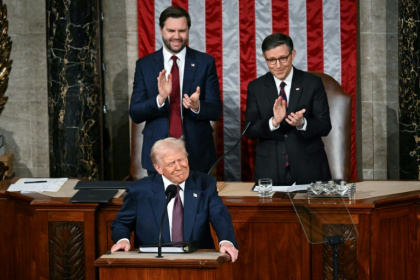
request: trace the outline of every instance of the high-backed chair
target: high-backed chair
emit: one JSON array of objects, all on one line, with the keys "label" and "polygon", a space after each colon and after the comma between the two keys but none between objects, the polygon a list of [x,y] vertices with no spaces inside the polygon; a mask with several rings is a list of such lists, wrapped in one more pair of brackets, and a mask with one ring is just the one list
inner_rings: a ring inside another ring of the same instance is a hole
[{"label": "high-backed chair", "polygon": [[332,179],[336,179],[349,180],[351,175],[351,105],[352,103],[351,96],[347,94],[336,80],[330,76],[326,74],[318,72],[309,72],[321,77],[327,94],[329,105],[332,128],[328,136],[322,138],[325,148],[329,163]]},{"label": "high-backed chair", "polygon": [[131,140],[130,163],[130,180],[137,180],[145,176],[147,176],[147,172],[142,168],[141,161],[141,155],[143,138],[142,131],[144,124],[138,124],[131,122]]}]

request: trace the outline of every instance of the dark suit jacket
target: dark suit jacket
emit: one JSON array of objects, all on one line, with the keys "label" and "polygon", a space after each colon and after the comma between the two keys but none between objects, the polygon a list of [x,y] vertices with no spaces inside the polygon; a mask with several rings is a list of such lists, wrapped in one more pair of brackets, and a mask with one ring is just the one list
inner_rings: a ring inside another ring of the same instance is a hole
[{"label": "dark suit jacket", "polygon": [[[216,187],[216,179],[209,175],[196,171],[190,171],[190,175],[186,181],[184,193],[184,241],[189,241],[196,240],[200,249],[213,249],[214,245],[210,228],[210,222],[217,235],[219,241],[226,240],[230,241],[237,247],[231,216],[218,194]],[[111,226],[112,232],[112,238],[114,243],[123,238],[130,238],[131,232],[135,230],[135,236],[134,247],[138,247],[141,245],[158,244],[158,240],[161,218],[165,210],[166,199],[162,175],[158,174],[150,177],[146,177],[127,186],[127,192],[122,206]],[[169,223],[167,213],[165,217],[162,236],[162,243],[170,242]]]},{"label": "dark suit jacket", "polygon": [[[192,49],[187,47],[183,83],[183,94],[191,95],[196,91],[196,87],[200,85],[200,112],[196,114],[190,110],[183,109],[183,134],[186,144],[187,151],[189,154],[189,162],[191,169],[196,170],[205,171],[209,170],[216,160],[216,152],[212,134],[213,130],[210,121],[216,121],[221,117],[222,108],[220,99],[219,82],[216,70],[214,58],[207,54]],[[164,69],[163,52],[161,49],[138,60],[136,64],[133,93],[131,98],[130,111],[130,116],[135,123],[140,123],[145,122],[145,126],[143,130],[142,167],[150,171],[155,171],[150,156],[151,148],[156,141],[168,137],[169,131],[169,103],[166,99],[166,105],[159,109],[156,100],[158,93],[157,79],[160,71]]]},{"label": "dark suit jacket", "polygon": [[271,131],[269,127],[269,120],[273,115],[273,107],[275,100],[279,96],[273,76],[270,72],[249,83],[248,88],[247,104],[245,114],[245,123],[252,122],[245,135],[251,139],[258,139],[256,150],[255,173],[254,180],[265,177],[272,178],[274,183],[278,183],[285,170],[285,156],[287,151],[292,179],[298,183],[308,183],[320,180],[330,180],[331,176],[327,158],[321,137],[328,135],[331,129],[331,124],[327,96],[321,78],[303,71],[294,68],[290,96],[288,102],[288,112],[295,112],[306,108],[305,116],[307,123],[307,128],[305,132],[300,131],[283,120],[278,130]]}]

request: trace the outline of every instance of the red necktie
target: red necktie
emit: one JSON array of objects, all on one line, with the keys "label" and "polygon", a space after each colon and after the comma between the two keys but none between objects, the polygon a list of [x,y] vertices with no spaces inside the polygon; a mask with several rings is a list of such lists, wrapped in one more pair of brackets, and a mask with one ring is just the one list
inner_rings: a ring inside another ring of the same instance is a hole
[{"label": "red necktie", "polygon": [[[287,115],[287,98],[284,88],[286,85],[286,83],[285,82],[281,82],[280,87],[280,96],[285,100],[286,104],[286,117]],[[286,152],[286,167],[289,166],[288,155]]]},{"label": "red necktie", "polygon": [[182,136],[182,123],[181,119],[180,96],[179,70],[177,63],[177,56],[172,56],[173,61],[173,65],[171,69],[172,79],[172,91],[170,95],[170,104],[169,127],[169,136],[179,138]]},{"label": "red necktie", "polygon": [[172,242],[183,242],[183,207],[179,192],[180,192],[180,186],[177,186],[177,194],[176,194],[173,208],[172,227]]}]

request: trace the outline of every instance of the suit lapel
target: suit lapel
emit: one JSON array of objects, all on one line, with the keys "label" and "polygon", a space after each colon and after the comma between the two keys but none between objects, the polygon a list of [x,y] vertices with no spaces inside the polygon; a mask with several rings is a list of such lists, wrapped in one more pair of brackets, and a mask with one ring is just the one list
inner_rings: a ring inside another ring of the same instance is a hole
[{"label": "suit lapel", "polygon": [[[161,175],[156,175],[154,179],[153,185],[152,187],[153,195],[150,199],[151,207],[152,205],[153,212],[156,222],[158,228],[160,228],[161,218],[165,210],[166,200],[164,186],[163,181]],[[163,228],[162,233],[162,240],[170,243],[169,222],[167,213],[164,218]]]},{"label": "suit lapel", "polygon": [[265,79],[264,84],[266,88],[265,90],[266,92],[265,96],[266,96],[268,103],[272,107],[275,101],[278,97],[278,90],[276,87],[276,86],[273,75],[272,76],[271,72],[269,72],[265,75]]},{"label": "suit lapel", "polygon": [[197,212],[198,203],[200,198],[201,192],[195,183],[191,178],[191,175],[187,180],[185,185],[184,196],[184,240],[190,240],[192,233],[192,229],[193,229]]},{"label": "suit lapel", "polygon": [[301,71],[300,71],[295,68],[294,67],[294,72],[291,86],[289,99],[288,102],[288,112],[296,112],[296,109],[303,89],[302,76]]},{"label": "suit lapel", "polygon": [[195,89],[191,89],[191,87],[193,83],[196,72],[197,67],[197,63],[195,55],[192,50],[188,47],[187,47],[185,59],[184,73],[183,82],[183,87],[182,91],[183,91],[182,95],[185,94],[189,94],[187,95],[191,96],[191,94],[195,92]]}]

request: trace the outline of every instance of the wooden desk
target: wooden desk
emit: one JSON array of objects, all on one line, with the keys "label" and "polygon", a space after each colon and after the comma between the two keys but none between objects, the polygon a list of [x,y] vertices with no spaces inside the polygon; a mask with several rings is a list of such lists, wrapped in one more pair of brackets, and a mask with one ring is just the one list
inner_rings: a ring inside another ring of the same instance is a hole
[{"label": "wooden desk", "polygon": [[[97,258],[107,252],[112,245],[110,226],[122,204],[122,198],[114,198],[108,205],[88,204],[73,204],[69,202],[69,197],[49,196],[42,194],[26,194],[6,192],[8,181],[0,183],[0,272],[3,279],[65,279],[66,274],[79,279],[97,279],[98,275],[94,263]],[[356,198],[348,201],[348,207],[359,234],[358,239],[347,242],[340,247],[340,268],[346,271],[347,279],[376,279],[420,279],[420,181],[414,181],[367,181],[358,183]],[[300,225],[289,198],[260,199],[250,191],[251,183],[226,183],[219,193],[231,213],[239,246],[239,259],[232,266],[234,279],[331,279],[332,254],[328,245],[310,245]],[[331,223],[322,226],[327,231],[345,233],[348,224],[340,224],[342,218],[333,204],[328,199],[320,210],[331,217]]]},{"label": "wooden desk", "polygon": [[156,254],[144,253],[139,254],[138,251],[122,252],[116,252],[109,255],[103,255],[95,261],[95,266],[99,268],[99,280],[151,279],[162,280],[171,279],[175,280],[194,279],[204,279],[213,280],[233,279],[231,266],[233,264],[226,264],[230,259],[229,255],[225,255],[214,251],[204,250],[200,250],[190,254],[164,254],[164,257],[157,259]]}]

